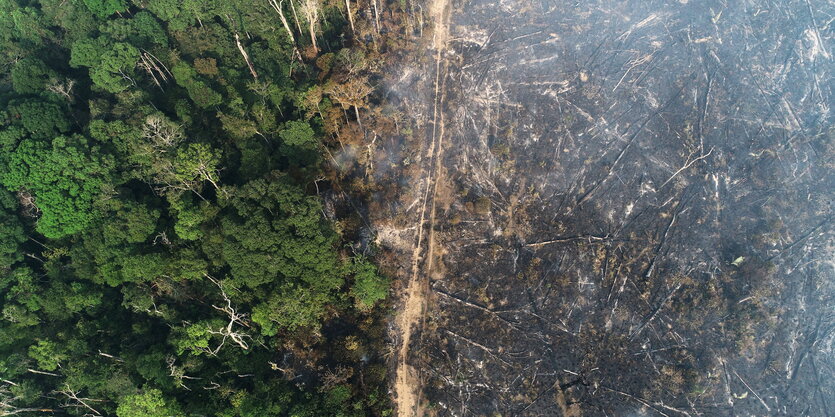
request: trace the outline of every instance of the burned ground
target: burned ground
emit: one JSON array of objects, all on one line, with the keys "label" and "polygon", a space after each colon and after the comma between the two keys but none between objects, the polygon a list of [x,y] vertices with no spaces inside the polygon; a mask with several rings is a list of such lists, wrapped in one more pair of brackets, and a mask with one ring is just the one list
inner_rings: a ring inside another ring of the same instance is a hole
[{"label": "burned ground", "polygon": [[[831,127],[834,4],[826,1],[589,1],[581,2],[469,0],[450,4],[449,47],[439,69],[445,97],[440,106],[446,121],[441,168],[444,177],[412,182],[397,201],[383,201],[375,223],[386,226],[382,245],[396,255],[410,252],[391,234],[410,226],[390,227],[392,213],[411,210],[409,197],[430,183],[440,184],[431,194],[438,220],[417,225],[435,231],[433,268],[421,270],[431,302],[417,338],[412,336],[408,360],[420,373],[428,409],[438,415],[504,416],[747,415],[827,416],[835,412],[833,214],[835,133]],[[391,162],[397,152],[381,149],[379,159]],[[417,161],[433,160],[423,144]],[[392,89],[421,85],[401,80]]]}]

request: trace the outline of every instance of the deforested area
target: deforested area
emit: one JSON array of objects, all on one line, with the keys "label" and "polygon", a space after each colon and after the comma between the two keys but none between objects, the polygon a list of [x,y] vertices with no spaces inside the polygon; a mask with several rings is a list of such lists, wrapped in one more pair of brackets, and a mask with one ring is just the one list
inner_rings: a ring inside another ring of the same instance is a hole
[{"label": "deforested area", "polygon": [[422,59],[397,66],[388,79],[390,105],[408,109],[419,129],[406,143],[383,142],[377,156],[379,169],[396,154],[400,175],[380,174],[384,190],[371,205],[379,243],[399,267],[392,342],[396,344],[392,387],[398,416],[828,416],[835,412],[833,341],[835,337],[833,199],[835,192],[835,132],[832,127],[833,5],[832,1],[498,1],[464,0],[424,2],[435,29],[423,37]]}]

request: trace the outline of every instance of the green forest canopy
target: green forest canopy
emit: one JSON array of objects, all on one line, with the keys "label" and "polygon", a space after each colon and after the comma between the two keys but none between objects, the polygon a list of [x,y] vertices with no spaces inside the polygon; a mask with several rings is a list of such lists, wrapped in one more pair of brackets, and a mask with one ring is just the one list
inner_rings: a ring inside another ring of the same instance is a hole
[{"label": "green forest canopy", "polygon": [[[323,139],[333,132],[342,109],[321,91],[336,91],[353,76],[363,52],[348,53],[343,3],[304,2],[317,8],[318,22],[302,21],[285,31],[270,1],[207,0],[0,0],[0,101],[0,363],[0,415],[42,415],[46,412],[127,417],[204,416],[232,417],[388,415],[382,354],[380,302],[386,297],[388,282],[352,241],[353,231],[333,225],[312,185],[321,178]],[[319,42],[313,45],[306,26],[312,25]],[[332,57],[354,55],[352,64]],[[288,1],[278,3],[292,17]]]}]

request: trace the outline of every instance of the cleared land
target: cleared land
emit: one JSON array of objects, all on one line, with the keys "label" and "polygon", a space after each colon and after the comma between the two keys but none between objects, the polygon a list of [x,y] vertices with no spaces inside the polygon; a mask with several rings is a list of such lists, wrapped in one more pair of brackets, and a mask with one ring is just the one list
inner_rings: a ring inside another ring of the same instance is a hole
[{"label": "cleared land", "polygon": [[[473,0],[428,10],[450,10],[449,24],[436,31],[448,47],[438,49],[433,73],[432,121],[420,172],[419,216],[403,307],[398,314],[397,396],[399,415],[623,416],[829,415],[835,408],[833,339],[835,335],[833,250],[834,140],[831,125],[832,30],[833,6],[824,2],[774,2],[590,1],[577,3]],[[449,187],[436,205],[439,184]]]}]

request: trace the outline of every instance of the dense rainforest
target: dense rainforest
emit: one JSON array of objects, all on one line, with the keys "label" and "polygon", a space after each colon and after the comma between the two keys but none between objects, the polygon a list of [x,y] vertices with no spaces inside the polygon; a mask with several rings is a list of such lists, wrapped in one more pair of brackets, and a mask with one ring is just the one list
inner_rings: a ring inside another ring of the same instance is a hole
[{"label": "dense rainforest", "polygon": [[[205,416],[232,417],[389,415],[385,380],[384,305],[389,283],[372,263],[373,245],[362,242],[362,215],[351,202],[363,193],[338,166],[333,150],[364,138],[362,114],[376,94],[373,87],[379,44],[379,27],[341,0],[0,0],[0,308],[0,415],[58,415],[140,417]],[[342,196],[336,205],[324,196]]]}]

